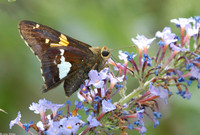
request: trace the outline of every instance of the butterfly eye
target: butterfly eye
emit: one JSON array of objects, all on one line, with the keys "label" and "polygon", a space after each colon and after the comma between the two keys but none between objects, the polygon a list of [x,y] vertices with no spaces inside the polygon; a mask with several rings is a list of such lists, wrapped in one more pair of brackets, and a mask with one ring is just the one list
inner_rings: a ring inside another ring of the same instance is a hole
[{"label": "butterfly eye", "polygon": [[102,56],[107,57],[109,54],[109,52],[105,50],[103,51],[102,52]]}]

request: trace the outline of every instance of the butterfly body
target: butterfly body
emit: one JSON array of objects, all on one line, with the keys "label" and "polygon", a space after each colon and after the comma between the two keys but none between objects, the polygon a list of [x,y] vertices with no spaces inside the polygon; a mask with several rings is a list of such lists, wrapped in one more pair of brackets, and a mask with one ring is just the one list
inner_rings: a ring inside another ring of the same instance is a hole
[{"label": "butterfly body", "polygon": [[57,86],[64,81],[64,87],[66,96],[71,96],[80,86],[88,78],[88,74],[90,70],[95,69],[99,71],[104,68],[106,62],[110,57],[110,50],[106,47],[101,48],[99,47],[92,47],[89,45],[72,38],[57,31],[47,26],[43,25],[30,21],[21,21],[19,24],[19,30],[22,37],[26,43],[41,62],[41,72],[44,80],[44,84],[42,88],[43,92],[46,92],[53,88]]}]

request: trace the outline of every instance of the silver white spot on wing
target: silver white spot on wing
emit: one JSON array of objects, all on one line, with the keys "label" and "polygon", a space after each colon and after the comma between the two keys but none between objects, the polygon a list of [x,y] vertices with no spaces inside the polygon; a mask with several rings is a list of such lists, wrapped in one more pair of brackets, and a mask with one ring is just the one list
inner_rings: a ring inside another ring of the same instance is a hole
[{"label": "silver white spot on wing", "polygon": [[48,44],[50,40],[47,38],[46,40],[45,38],[45,43]]},{"label": "silver white spot on wing", "polygon": [[61,57],[60,59],[61,63],[57,65],[57,66],[59,70],[59,78],[62,79],[67,76],[67,75],[69,72],[72,65],[68,62],[65,61],[65,57],[63,56],[64,54],[64,49],[60,49],[60,53]]}]

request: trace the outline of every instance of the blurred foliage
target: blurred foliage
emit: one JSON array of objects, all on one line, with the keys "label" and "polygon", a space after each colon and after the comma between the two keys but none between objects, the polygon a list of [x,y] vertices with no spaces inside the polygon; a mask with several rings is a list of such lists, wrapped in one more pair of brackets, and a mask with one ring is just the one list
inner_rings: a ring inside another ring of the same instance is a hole
[{"label": "blurred foliage", "polygon": [[[162,30],[165,26],[169,26],[173,27],[173,31],[178,31],[173,24],[170,24],[170,19],[182,17],[186,17],[187,18],[191,16],[200,15],[200,0],[181,1],[183,0],[167,0],[163,1],[159,0],[17,0],[14,2],[9,2],[5,0],[0,0],[0,108],[9,113],[7,114],[0,112],[0,133],[8,133],[25,134],[25,132],[17,126],[14,126],[12,130],[9,130],[9,122],[17,116],[17,112],[20,110],[22,114],[22,123],[38,120],[40,117],[27,109],[32,102],[38,102],[39,99],[44,98],[55,103],[64,103],[66,99],[64,95],[63,87],[61,86],[49,92],[44,94],[40,91],[43,81],[40,74],[40,64],[36,58],[25,44],[19,35],[17,25],[20,20],[30,20],[47,25],[77,39],[94,46],[102,46],[106,45],[110,48],[126,47],[132,45],[131,37],[135,37],[137,33],[143,34],[149,38],[152,38],[157,30]],[[178,97],[173,97],[169,99],[169,105],[162,108],[163,116],[158,127],[154,130],[153,125],[149,125],[147,134],[154,135],[180,135],[178,134],[186,135],[190,134],[195,135],[200,135],[200,129],[198,128],[200,117],[200,111],[199,98],[200,94],[195,85],[192,92],[193,94],[192,99],[188,101]],[[76,95],[75,93],[69,100],[76,100]],[[129,134],[138,134],[136,130]],[[117,58],[117,51],[112,53]],[[132,85],[130,88],[137,86]]]}]

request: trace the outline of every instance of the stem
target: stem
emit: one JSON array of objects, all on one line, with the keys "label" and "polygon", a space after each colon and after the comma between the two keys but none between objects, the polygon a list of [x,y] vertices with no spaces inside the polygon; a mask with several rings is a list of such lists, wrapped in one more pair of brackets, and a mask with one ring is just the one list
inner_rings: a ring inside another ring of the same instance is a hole
[{"label": "stem", "polygon": [[184,45],[184,41],[183,43],[184,37],[184,32],[185,28],[183,27],[181,27],[181,47],[185,46]]},{"label": "stem", "polygon": [[139,70],[141,68],[142,56],[142,49],[139,49]]},{"label": "stem", "polygon": [[138,88],[134,90],[128,95],[123,98],[119,101],[120,105],[122,105],[130,100],[134,97],[136,96],[144,90],[139,87]]},{"label": "stem", "polygon": [[163,48],[162,49],[162,53],[158,63],[162,63],[161,62],[163,59],[165,55],[168,45],[169,44],[165,44]]},{"label": "stem", "polygon": [[177,51],[173,51],[173,52],[169,58],[163,66],[165,68],[170,62],[178,52]]},{"label": "stem", "polygon": [[82,135],[86,134],[87,132],[88,131],[92,128],[88,126],[81,134]]}]

